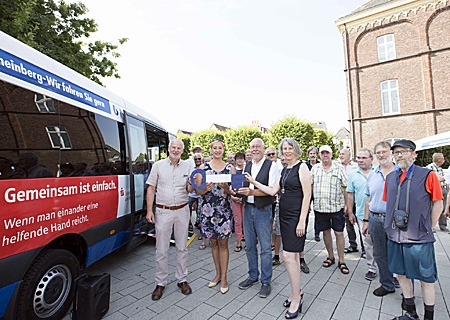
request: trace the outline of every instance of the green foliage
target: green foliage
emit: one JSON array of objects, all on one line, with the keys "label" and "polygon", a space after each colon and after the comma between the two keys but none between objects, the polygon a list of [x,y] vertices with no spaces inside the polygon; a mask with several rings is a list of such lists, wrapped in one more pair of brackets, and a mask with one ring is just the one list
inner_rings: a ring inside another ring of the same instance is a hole
[{"label": "green foliage", "polygon": [[[67,3],[62,0],[57,3],[53,0],[0,0],[0,30],[19,40],[100,84],[100,77],[112,77],[120,78],[117,69],[117,64],[107,57],[117,58],[121,55],[115,51],[119,46],[108,42],[96,41],[85,44],[86,39],[93,33],[97,31],[97,25],[93,19],[82,17],[89,9],[82,3]],[[118,40],[120,44],[126,43],[127,39],[123,38]]]},{"label": "green foliage", "polygon": [[186,159],[191,155],[190,150],[194,145],[200,145],[204,150],[203,156],[210,154],[210,143],[215,138],[219,138],[225,141],[225,145],[224,160],[228,153],[245,152],[249,147],[251,141],[255,138],[262,138],[266,147],[273,146],[278,149],[280,141],[284,138],[293,138],[298,142],[303,151],[302,159],[307,159],[306,151],[311,146],[319,147],[326,144],[330,146],[333,150],[334,155],[338,156],[338,151],[333,142],[333,135],[321,129],[314,129],[313,124],[306,122],[300,120],[294,116],[287,116],[274,124],[267,134],[263,134],[257,127],[243,126],[231,129],[224,132],[210,129],[196,132],[191,135],[182,135],[178,136],[189,148],[185,147],[185,151],[182,158]]},{"label": "green foliage", "polygon": [[177,138],[183,141],[184,145],[184,150],[181,156],[181,159],[185,160],[189,158],[191,154],[191,150],[193,146],[193,144],[191,144],[191,136],[186,134],[177,134]]},{"label": "green foliage", "polygon": [[304,122],[293,116],[286,116],[286,117],[273,124],[271,129],[267,133],[267,146],[273,146],[278,149],[280,141],[284,138],[292,138],[296,140],[299,144],[302,150],[304,151],[303,158],[306,158],[306,152],[307,148],[311,146],[314,138],[314,134],[315,130],[312,124],[307,122]]},{"label": "green foliage", "polygon": [[332,148],[333,152],[333,158],[335,158],[339,155],[339,151],[336,147],[333,142],[333,135],[321,129],[317,129],[314,131],[314,135],[313,140],[311,146],[315,146],[319,149],[321,145],[328,145]]},{"label": "green foliage", "polygon": [[[192,134],[191,139],[191,144],[192,146],[196,145],[200,145],[204,150],[204,151],[203,155],[209,155],[210,153],[210,145],[213,139],[216,138],[223,139],[221,140],[225,141],[225,136],[224,132],[211,129],[207,129],[207,130],[200,131]],[[225,147],[224,156],[225,158],[227,151],[227,147],[225,143]]]},{"label": "green foliage", "polygon": [[225,132],[225,140],[227,153],[245,152],[248,148],[249,150],[250,142],[255,138],[263,138],[263,134],[257,127],[242,126],[234,129],[230,129]]}]

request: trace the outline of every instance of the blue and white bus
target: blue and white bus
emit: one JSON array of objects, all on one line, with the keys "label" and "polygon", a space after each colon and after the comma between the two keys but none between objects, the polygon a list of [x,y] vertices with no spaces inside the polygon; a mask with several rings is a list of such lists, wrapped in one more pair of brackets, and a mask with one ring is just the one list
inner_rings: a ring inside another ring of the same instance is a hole
[{"label": "blue and white bus", "polygon": [[61,319],[67,312],[74,297],[75,281],[82,269],[121,247],[132,248],[145,240],[145,180],[151,167],[151,160],[158,160],[167,150],[170,134],[154,117],[85,77],[0,31],[0,281],[0,319]]}]

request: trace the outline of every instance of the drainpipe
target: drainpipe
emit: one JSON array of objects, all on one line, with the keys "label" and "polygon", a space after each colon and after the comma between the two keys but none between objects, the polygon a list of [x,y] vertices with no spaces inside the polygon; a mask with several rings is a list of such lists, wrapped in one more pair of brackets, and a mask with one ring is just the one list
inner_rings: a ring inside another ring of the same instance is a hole
[{"label": "drainpipe", "polygon": [[351,77],[350,64],[349,39],[348,32],[346,25],[344,22],[343,27],[344,25],[345,42],[346,64],[346,69],[348,74],[347,78],[350,110],[350,125],[352,145],[351,147],[352,151],[352,154],[355,154],[356,150],[356,141],[355,130],[354,117],[353,94]]}]

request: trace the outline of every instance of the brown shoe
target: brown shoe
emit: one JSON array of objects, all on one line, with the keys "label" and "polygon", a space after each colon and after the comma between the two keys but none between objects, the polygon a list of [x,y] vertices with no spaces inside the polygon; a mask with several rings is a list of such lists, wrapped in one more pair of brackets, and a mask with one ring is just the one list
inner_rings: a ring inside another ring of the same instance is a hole
[{"label": "brown shoe", "polygon": [[190,294],[192,293],[192,289],[190,287],[187,282],[182,282],[177,284],[178,287],[181,288],[181,292],[186,295]]},{"label": "brown shoe", "polygon": [[158,300],[162,297],[163,291],[165,287],[163,286],[157,285],[155,289],[152,294],[152,300]]}]

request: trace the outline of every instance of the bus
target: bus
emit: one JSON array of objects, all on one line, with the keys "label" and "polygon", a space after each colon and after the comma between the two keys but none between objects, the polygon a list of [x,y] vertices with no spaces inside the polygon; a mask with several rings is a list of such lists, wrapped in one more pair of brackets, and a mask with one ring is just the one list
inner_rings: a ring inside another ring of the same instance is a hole
[{"label": "bus", "polygon": [[85,268],[119,248],[131,249],[147,239],[147,224],[145,220],[145,185],[152,163],[167,154],[169,141],[174,137],[153,116],[74,71],[7,35],[0,32],[0,256],[0,319],[61,319],[67,313],[75,295],[76,280]]}]

